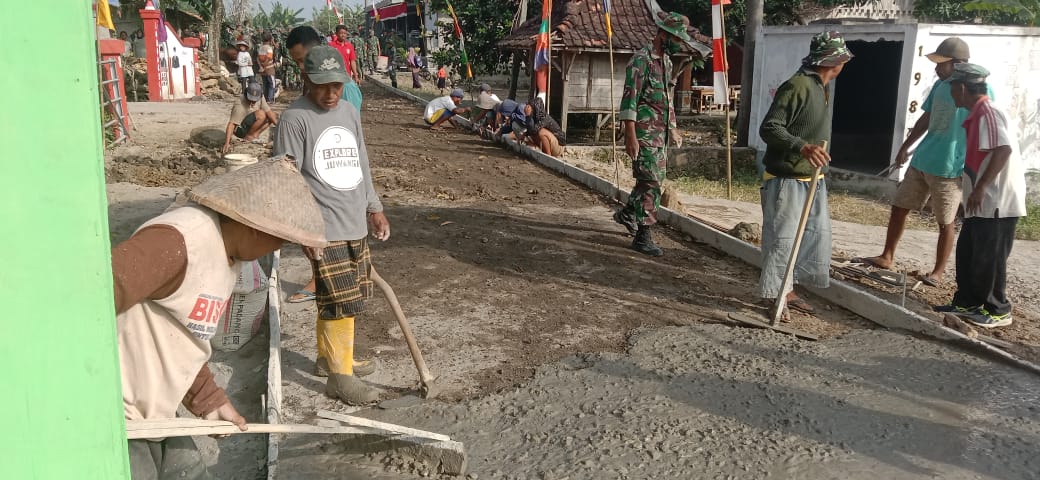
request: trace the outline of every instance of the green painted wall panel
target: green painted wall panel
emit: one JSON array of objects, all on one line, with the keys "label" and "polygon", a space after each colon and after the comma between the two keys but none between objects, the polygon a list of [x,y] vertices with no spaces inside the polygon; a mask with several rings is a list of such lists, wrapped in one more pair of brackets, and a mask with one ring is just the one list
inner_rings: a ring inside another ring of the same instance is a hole
[{"label": "green painted wall panel", "polygon": [[0,197],[0,299],[4,308],[0,317],[0,379],[0,479],[129,479],[113,307],[107,216],[98,98],[97,71],[91,1],[65,0],[57,2],[22,2],[4,7],[0,17],[0,45],[4,45],[4,72],[0,76]]}]

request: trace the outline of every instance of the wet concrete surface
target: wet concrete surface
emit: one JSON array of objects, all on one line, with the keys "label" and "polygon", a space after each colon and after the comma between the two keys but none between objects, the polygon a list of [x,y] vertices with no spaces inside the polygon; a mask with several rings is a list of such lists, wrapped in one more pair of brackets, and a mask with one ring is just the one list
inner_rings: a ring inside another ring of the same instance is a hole
[{"label": "wet concrete surface", "polygon": [[[448,434],[466,444],[471,474],[479,478],[540,478],[871,479],[1036,479],[1040,468],[1035,449],[1040,437],[1037,400],[1040,383],[1035,375],[936,343],[882,330],[861,330],[817,344],[770,332],[712,323],[638,331],[631,337],[629,352],[578,355],[542,368],[529,383],[513,391],[453,405],[431,402],[405,409],[364,411],[357,414]],[[307,446],[289,444],[280,466],[280,478],[312,478],[294,467],[298,463],[314,471],[372,472],[374,478],[404,478],[436,473],[433,467],[391,454],[323,455]],[[324,449],[334,448],[335,442],[326,441]]]}]

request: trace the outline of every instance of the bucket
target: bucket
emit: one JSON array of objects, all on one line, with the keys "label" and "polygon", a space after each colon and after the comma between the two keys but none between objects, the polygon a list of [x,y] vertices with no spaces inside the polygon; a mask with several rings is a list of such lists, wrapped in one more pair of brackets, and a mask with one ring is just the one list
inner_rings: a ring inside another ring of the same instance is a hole
[{"label": "bucket", "polygon": [[226,163],[228,173],[229,172],[235,171],[248,165],[255,164],[257,160],[256,156],[248,154],[227,154],[224,156]]}]

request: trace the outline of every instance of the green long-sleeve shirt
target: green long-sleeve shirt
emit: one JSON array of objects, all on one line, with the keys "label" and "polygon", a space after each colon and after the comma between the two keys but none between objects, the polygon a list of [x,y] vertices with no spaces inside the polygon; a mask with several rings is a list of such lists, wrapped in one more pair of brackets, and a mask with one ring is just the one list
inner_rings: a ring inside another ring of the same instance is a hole
[{"label": "green long-sleeve shirt", "polygon": [[812,175],[814,168],[807,159],[801,156],[800,151],[807,143],[818,144],[822,141],[830,141],[831,133],[831,112],[829,106],[829,93],[818,74],[810,68],[804,67],[778,88],[771,105],[760,127],[759,134],[768,146],[763,161],[767,173],[780,177],[807,177]]}]

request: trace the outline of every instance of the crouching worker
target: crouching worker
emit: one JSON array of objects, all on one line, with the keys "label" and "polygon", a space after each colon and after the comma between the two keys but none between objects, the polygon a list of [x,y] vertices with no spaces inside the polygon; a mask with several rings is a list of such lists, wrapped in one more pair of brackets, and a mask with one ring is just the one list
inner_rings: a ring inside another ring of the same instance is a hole
[{"label": "crouching worker", "polygon": [[226,129],[225,143],[222,148],[223,153],[230,151],[233,136],[248,142],[257,143],[265,143],[258,136],[270,126],[277,124],[278,115],[270,107],[263,96],[263,90],[259,83],[251,82],[239,102],[234,103]]},{"label": "crouching worker", "polygon": [[[216,333],[218,320],[224,313],[243,261],[251,261],[275,251],[286,241],[319,248],[326,244],[323,219],[306,183],[292,162],[279,159],[259,163],[213,178],[187,191],[188,202],[145,223],[133,236],[111,249],[124,411],[127,420],[174,418],[179,404],[204,419],[231,421],[245,431],[246,422],[213,379],[207,363],[211,353],[210,338]],[[129,451],[132,479],[206,479],[210,477],[191,437],[174,437],[160,440],[129,440]]]},{"label": "crouching worker", "polygon": [[459,126],[453,116],[464,114],[470,112],[469,108],[459,106],[464,96],[464,91],[460,88],[455,88],[446,96],[436,98],[428,103],[424,113],[424,120],[429,125],[431,130],[438,130],[445,121],[449,121],[454,126]]}]

